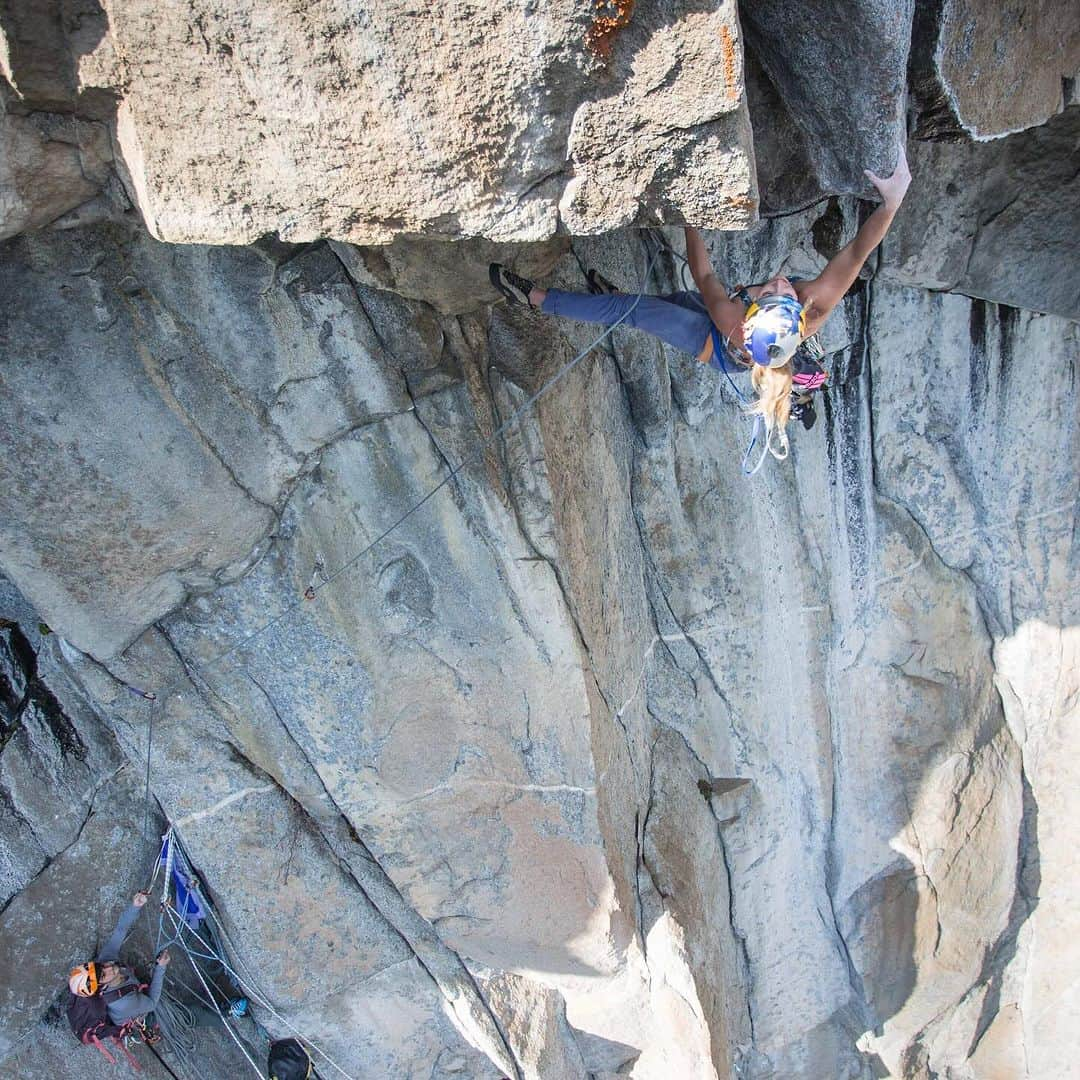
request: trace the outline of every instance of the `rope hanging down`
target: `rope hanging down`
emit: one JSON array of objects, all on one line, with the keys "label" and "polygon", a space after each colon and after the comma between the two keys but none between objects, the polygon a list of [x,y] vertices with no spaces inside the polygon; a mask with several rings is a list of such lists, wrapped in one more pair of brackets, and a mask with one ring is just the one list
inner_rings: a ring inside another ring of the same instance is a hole
[{"label": "rope hanging down", "polygon": [[[259,637],[339,578],[425,505],[466,467],[480,461],[491,443],[508,429],[545,394],[560,382],[587,356],[633,313],[640,301],[658,255],[659,250],[648,257],[640,289],[632,305],[615,321],[564,365],[504,421],[482,440],[478,448],[466,457],[429,491],[372,540],[318,583],[309,584],[300,600],[290,603],[264,623],[201,665],[202,670],[217,665]],[[151,702],[161,701],[168,693],[183,684],[181,679],[177,679],[153,691],[147,691],[132,687],[132,692]]]},{"label": "rope hanging down", "polygon": [[[256,986],[250,972],[230,942],[229,946],[248,976],[242,977],[230,963],[221,944],[207,941],[189,923],[169,898],[178,857],[190,881],[198,882],[180,848],[175,828],[169,827],[148,889],[152,890],[164,863],[165,870],[158,930],[158,952],[165,947],[167,918],[173,930],[167,943],[178,945],[201,983],[205,996],[188,986],[189,993],[213,1010],[258,1075],[262,1074],[216,1002],[197,960],[215,962],[256,1003],[298,1038],[346,1080],[354,1080],[326,1054],[279,1014]],[[640,290],[628,310],[564,365],[482,441],[479,446],[377,536],[318,583],[310,582],[301,600],[292,602],[256,629],[202,665],[203,669],[217,665],[263,634],[337,580],[445,488],[464,468],[481,460],[488,447],[622,324],[637,308],[660,251],[647,257]],[[195,1020],[189,1007],[163,992],[161,1013],[164,1027],[170,1028],[173,1048],[193,1071],[201,1076],[193,1059],[195,1044],[190,1034]],[[143,834],[143,848],[148,844],[151,801],[151,770],[154,722],[168,692],[182,684],[178,678],[152,692],[128,685],[129,691],[151,704],[147,733]],[[227,934],[210,905],[203,905],[209,921],[227,942]],[[187,935],[204,947],[202,953],[190,946]]]},{"label": "rope hanging down", "polygon": [[[177,947],[187,961],[199,985],[194,988],[172,975],[172,981],[182,986],[196,1002],[223,1025],[257,1075],[264,1075],[232,1023],[240,1015],[230,994],[219,984],[222,977],[294,1035],[309,1050],[344,1080],[356,1080],[319,1046],[278,1013],[257,985],[217,916],[212,903],[204,896],[198,875],[194,872],[175,827],[170,826],[163,839],[157,863],[159,870],[164,866],[164,879],[157,934],[156,950]],[[191,1006],[164,992],[159,1007],[161,1026],[170,1046],[187,1067],[201,1076],[195,1062],[196,1045],[193,1033],[197,1024]]]}]

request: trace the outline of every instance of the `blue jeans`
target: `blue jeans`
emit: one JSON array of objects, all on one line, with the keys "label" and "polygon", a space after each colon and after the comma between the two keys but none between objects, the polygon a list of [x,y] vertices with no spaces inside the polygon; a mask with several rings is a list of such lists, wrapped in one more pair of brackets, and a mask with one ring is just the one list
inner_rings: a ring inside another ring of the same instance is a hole
[{"label": "blue jeans", "polygon": [[632,311],[621,324],[643,330],[677,349],[696,357],[702,352],[712,327],[712,321],[698,292],[681,292],[660,296],[625,294],[580,294],[549,288],[540,310],[574,320],[610,326],[617,321],[633,306]]}]

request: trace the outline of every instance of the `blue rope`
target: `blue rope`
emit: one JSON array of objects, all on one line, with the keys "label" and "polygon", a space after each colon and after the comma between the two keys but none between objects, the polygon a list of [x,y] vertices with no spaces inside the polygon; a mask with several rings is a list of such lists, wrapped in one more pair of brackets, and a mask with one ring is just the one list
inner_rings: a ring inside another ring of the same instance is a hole
[{"label": "blue rope", "polygon": [[726,354],[727,350],[727,341],[722,342],[717,327],[713,324],[711,331],[714,353],[717,358],[721,370],[727,379],[736,395],[743,404],[749,407],[752,403],[745,396],[731,377],[727,364]]}]

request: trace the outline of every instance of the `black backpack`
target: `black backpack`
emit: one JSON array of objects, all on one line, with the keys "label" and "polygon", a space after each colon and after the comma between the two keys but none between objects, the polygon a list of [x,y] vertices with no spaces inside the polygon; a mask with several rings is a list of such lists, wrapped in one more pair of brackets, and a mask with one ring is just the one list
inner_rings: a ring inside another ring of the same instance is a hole
[{"label": "black backpack", "polygon": [[272,1080],[306,1080],[313,1075],[312,1060],[303,1046],[295,1037],[276,1041],[271,1044],[268,1063],[268,1073]]},{"label": "black backpack", "polygon": [[89,1045],[101,1040],[120,1036],[126,1033],[127,1025],[117,1026],[108,1019],[107,1004],[139,989],[135,984],[114,990],[101,991],[89,997],[70,994],[66,1012],[69,1023],[74,1034],[83,1043]]}]

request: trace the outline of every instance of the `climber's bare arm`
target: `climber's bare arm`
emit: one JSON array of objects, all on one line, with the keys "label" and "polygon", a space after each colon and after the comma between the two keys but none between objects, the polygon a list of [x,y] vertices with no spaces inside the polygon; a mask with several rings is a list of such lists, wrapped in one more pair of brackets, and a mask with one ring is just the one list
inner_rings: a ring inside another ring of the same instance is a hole
[{"label": "climber's bare arm", "polygon": [[715,275],[702,238],[696,229],[687,226],[684,230],[686,242],[687,259],[692,276],[713,321],[724,337],[736,345],[741,344],[742,325],[745,311],[743,304],[730,300],[724,286]]},{"label": "climber's bare arm", "polygon": [[865,169],[866,175],[882,195],[882,203],[871,215],[858,231],[855,237],[831,260],[819,277],[808,283],[800,292],[806,304],[813,303],[813,311],[807,329],[807,335],[815,333],[853,284],[867,259],[885,236],[900,206],[911,180],[904,145],[900,143],[896,168],[890,177],[882,178]]}]

